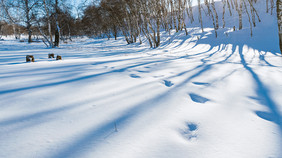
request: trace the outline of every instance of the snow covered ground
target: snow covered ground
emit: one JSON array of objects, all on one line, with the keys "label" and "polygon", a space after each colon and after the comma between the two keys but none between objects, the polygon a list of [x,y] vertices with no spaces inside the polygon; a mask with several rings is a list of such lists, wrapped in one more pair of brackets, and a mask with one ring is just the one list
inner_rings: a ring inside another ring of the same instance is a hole
[{"label": "snow covered ground", "polygon": [[[28,44],[9,39],[0,42],[0,158],[7,158],[109,158],[182,158],[186,157],[197,158],[282,158],[282,57],[279,51],[275,25],[271,22],[258,25],[254,30],[254,37],[250,37],[248,29],[233,32],[223,28],[219,34],[219,38],[215,39],[212,29],[207,29],[202,34],[198,28],[189,29],[189,35],[185,36],[183,32],[162,35],[163,41],[161,46],[156,49],[149,49],[147,44],[126,45],[122,37],[117,40],[95,39],[77,39],[56,49],[46,49],[42,43],[36,43]],[[63,60],[48,59],[48,53],[52,53],[62,55]],[[36,63],[25,63],[25,55],[34,55]],[[275,19],[265,17],[270,21]]]}]

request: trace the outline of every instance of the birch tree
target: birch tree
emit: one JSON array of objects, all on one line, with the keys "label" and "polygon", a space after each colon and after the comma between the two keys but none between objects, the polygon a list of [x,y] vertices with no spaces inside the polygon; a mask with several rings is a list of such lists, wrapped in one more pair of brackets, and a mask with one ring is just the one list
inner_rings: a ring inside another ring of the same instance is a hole
[{"label": "birch tree", "polygon": [[55,0],[54,11],[55,9],[55,38],[54,45],[55,47],[59,47],[60,35],[60,28],[58,20],[59,8],[59,4],[58,0]]},{"label": "birch tree", "polygon": [[15,39],[18,39],[19,37],[17,30],[17,27],[18,23],[20,20],[18,16],[14,16],[10,13],[11,11],[18,2],[14,1],[1,0],[1,10],[3,14],[2,13],[3,18],[7,19],[10,24],[12,24],[14,36],[15,36]]},{"label": "birch tree", "polygon": [[279,44],[281,53],[282,55],[282,2],[281,0],[277,0],[276,4],[277,10],[277,16],[278,28]]},{"label": "birch tree", "polygon": [[47,19],[48,32],[49,36],[50,39],[47,38],[47,37],[43,32],[40,27],[39,25],[39,29],[41,33],[45,39],[49,44],[49,45],[52,49],[54,47],[53,42],[53,37],[51,28],[50,15],[50,11],[48,6],[46,2],[46,0],[43,0],[44,9],[45,11],[45,15]]},{"label": "birch tree", "polygon": [[203,33],[204,32],[202,18],[201,8],[201,4],[200,0],[197,0],[198,4],[199,17],[199,21],[201,25],[201,29]]}]

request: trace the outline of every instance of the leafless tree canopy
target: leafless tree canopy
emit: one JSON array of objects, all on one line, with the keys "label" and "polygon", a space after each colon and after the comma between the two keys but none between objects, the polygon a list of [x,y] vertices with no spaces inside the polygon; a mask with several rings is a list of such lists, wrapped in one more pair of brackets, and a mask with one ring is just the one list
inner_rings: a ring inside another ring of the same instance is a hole
[{"label": "leafless tree canopy", "polygon": [[[0,31],[1,35],[12,34],[18,39],[22,33],[28,34],[28,42],[32,42],[32,36],[38,37],[42,37],[47,46],[52,47],[58,47],[61,39],[61,41],[71,40],[72,36],[81,36],[85,35],[95,37],[107,38],[123,36],[128,44],[137,42],[142,43],[142,38],[146,38],[152,48],[159,47],[161,41],[160,34],[161,31],[166,31],[170,33],[172,29],[177,32],[184,31],[186,35],[190,34],[187,28],[189,24],[198,23],[200,28],[204,31],[203,21],[207,16],[212,22],[215,36],[218,36],[217,30],[226,27],[226,16],[238,16],[238,21],[233,25],[240,30],[243,28],[243,17],[246,17],[249,22],[246,26],[250,27],[250,35],[253,35],[252,27],[256,27],[256,23],[261,21],[258,13],[255,7],[256,0],[224,0],[217,2],[213,0],[195,1],[196,6],[192,6],[192,0],[102,0],[97,3],[92,3],[86,4],[87,0],[76,6],[72,6],[68,4],[68,0],[19,0],[15,1],[9,0],[1,0],[0,7],[1,7],[0,16]],[[282,48],[281,36],[282,28],[282,7],[281,0],[277,0],[276,5],[273,0],[266,0],[266,12],[272,14],[276,6],[280,41],[280,47]],[[216,6],[222,6],[220,13]],[[214,5],[219,2],[221,5]]]}]

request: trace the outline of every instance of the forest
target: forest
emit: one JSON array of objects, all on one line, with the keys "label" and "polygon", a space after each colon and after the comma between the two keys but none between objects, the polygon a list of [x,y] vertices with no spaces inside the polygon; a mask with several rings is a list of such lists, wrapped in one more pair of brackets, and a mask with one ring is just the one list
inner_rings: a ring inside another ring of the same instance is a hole
[{"label": "forest", "polygon": [[[258,0],[222,0],[220,1],[208,0],[201,1],[183,0],[108,0],[94,1],[90,3],[82,2],[75,6],[69,4],[67,0],[1,0],[0,27],[0,36],[13,35],[17,38],[22,34],[28,35],[28,42],[32,42],[34,38],[41,39],[45,43],[47,47],[59,47],[59,41],[71,40],[72,37],[83,36],[105,38],[109,38],[114,37],[115,39],[119,36],[123,36],[128,44],[139,42],[142,43],[141,37],[146,38],[151,47],[156,48],[161,44],[160,33],[162,31],[170,32],[171,30],[180,31],[184,31],[188,35],[187,27],[194,23],[204,31],[203,18],[207,17],[211,19],[216,38],[218,29],[225,28],[226,20],[232,16],[237,18],[232,27],[234,31],[243,29],[243,14],[247,14],[247,26],[250,30],[250,35],[252,36],[252,30],[258,22],[261,22],[259,12],[255,6]],[[265,12],[277,17],[277,23],[280,46],[282,51],[282,4],[281,0],[266,0]],[[220,13],[215,6],[215,3],[221,3]],[[196,11],[198,16],[194,16]]]},{"label": "forest", "polygon": [[282,7],[281,0],[0,0],[0,158],[215,158],[282,158]]}]

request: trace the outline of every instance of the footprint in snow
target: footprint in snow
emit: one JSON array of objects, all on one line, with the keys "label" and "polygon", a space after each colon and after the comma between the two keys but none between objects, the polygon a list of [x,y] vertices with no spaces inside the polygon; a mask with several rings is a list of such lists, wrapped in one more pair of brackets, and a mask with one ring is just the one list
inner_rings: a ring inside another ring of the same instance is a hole
[{"label": "footprint in snow", "polygon": [[135,74],[130,74],[130,77],[135,78],[141,78],[141,77]]},{"label": "footprint in snow", "polygon": [[165,86],[170,87],[174,85],[171,81],[165,80],[164,81]]},{"label": "footprint in snow", "polygon": [[149,73],[149,71],[137,70],[137,72],[144,73]]},{"label": "footprint in snow", "polygon": [[182,135],[186,138],[191,141],[197,139],[198,135],[197,137],[198,125],[194,123],[187,123],[185,129],[182,130]]},{"label": "footprint in snow", "polygon": [[199,103],[207,103],[205,102],[210,101],[210,99],[206,98],[196,94],[192,93],[189,94],[189,95],[192,100],[193,101]]},{"label": "footprint in snow", "polygon": [[272,122],[277,120],[279,118],[274,118],[276,117],[271,114],[272,113],[261,111],[257,111],[254,113],[258,114],[256,115],[265,120],[271,121]]},{"label": "footprint in snow", "polygon": [[210,84],[209,83],[201,82],[192,82],[193,84],[198,85],[209,86]]}]

